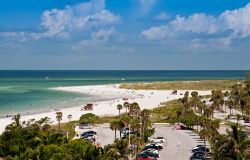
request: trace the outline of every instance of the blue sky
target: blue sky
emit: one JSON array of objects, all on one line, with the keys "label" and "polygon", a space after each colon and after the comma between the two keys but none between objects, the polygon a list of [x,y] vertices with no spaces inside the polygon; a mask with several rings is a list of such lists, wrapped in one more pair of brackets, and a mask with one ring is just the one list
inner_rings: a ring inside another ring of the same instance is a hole
[{"label": "blue sky", "polygon": [[250,69],[250,2],[245,0],[236,1],[234,0],[185,0],[72,0],[1,0],[0,5],[0,69],[78,69],[82,70],[86,69],[164,69],[168,70],[179,69],[217,69],[221,70],[226,69]]}]

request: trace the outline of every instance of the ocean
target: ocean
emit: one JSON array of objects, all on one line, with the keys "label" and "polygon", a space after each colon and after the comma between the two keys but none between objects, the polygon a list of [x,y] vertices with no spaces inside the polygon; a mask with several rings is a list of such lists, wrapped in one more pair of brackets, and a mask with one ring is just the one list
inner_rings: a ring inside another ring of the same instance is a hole
[{"label": "ocean", "polygon": [[244,78],[248,71],[191,71],[136,71],[76,71],[41,71],[43,70],[35,71],[24,71],[20,70],[16,71],[12,70],[2,70],[0,73],[0,117],[4,117],[8,114],[24,113],[23,114],[47,111],[59,108],[63,108],[82,105],[88,102],[103,100],[99,97],[95,97],[85,94],[62,92],[64,91],[57,91],[48,89],[52,87],[67,86],[101,85],[102,84],[112,84],[130,82],[141,82],[164,81],[189,80],[217,80],[228,79],[233,80],[244,79]]}]

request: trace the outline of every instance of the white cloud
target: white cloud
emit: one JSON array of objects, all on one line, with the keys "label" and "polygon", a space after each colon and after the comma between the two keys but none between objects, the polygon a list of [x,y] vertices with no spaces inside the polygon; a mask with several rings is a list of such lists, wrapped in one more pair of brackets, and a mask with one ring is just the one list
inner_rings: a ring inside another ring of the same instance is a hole
[{"label": "white cloud", "polygon": [[160,13],[153,18],[156,20],[169,20],[170,18],[170,14],[169,16],[166,12],[162,12]]},{"label": "white cloud", "polygon": [[110,39],[112,35],[114,35],[116,33],[115,29],[111,28],[109,29],[105,29],[101,28],[100,30],[91,33],[91,38],[89,39],[85,39],[75,43],[71,43],[73,44],[71,46],[73,50],[83,50],[93,48],[102,47],[106,45]]},{"label": "white cloud", "polygon": [[184,32],[203,33],[213,34],[214,33],[218,31],[217,24],[217,19],[212,16],[208,16],[202,13],[198,14],[194,14],[186,18],[178,15],[177,14],[176,18],[165,25],[158,26],[152,27],[146,30],[142,31],[142,35],[146,37],[148,39],[156,40],[157,39],[164,39],[169,37],[173,37],[175,35],[180,34]]},{"label": "white cloud", "polygon": [[239,35],[243,37],[245,37],[250,36],[250,3],[244,7],[239,9],[231,10],[232,11],[228,10],[226,11],[220,15],[219,19],[224,25],[225,29],[229,29],[233,31],[235,35],[236,34]]},{"label": "white cloud", "polygon": [[140,0],[141,8],[142,10],[141,11],[143,15],[148,13],[154,6],[155,5],[157,0]]},{"label": "white cloud", "polygon": [[104,40],[106,42],[108,41],[110,37],[116,33],[115,29],[111,28],[112,29],[105,29],[101,28],[99,31],[91,33],[91,37],[96,40]]},{"label": "white cloud", "polygon": [[65,30],[67,26],[67,24],[69,24],[71,20],[72,15],[71,10],[71,9],[68,5],[65,10],[61,10],[55,9],[45,11],[42,16],[42,23],[41,25],[47,29],[47,34],[52,36],[57,34]]},{"label": "white cloud", "polygon": [[168,25],[168,28],[177,32],[186,32],[201,33],[203,32],[211,34],[217,32],[217,23],[216,18],[215,18],[212,16],[208,16],[202,13],[198,14],[194,14],[190,16],[187,18],[177,15],[175,20],[171,21]]},{"label": "white cloud", "polygon": [[250,36],[250,17],[249,19],[250,11],[250,3],[242,8],[223,12],[220,16],[216,17],[204,14],[205,13],[196,13],[188,17],[184,17],[177,15],[176,18],[165,25],[155,26],[141,32],[141,34],[148,39],[154,40],[159,39],[165,39],[174,35],[176,36],[188,33],[200,34],[201,33],[209,35],[222,34],[227,32],[231,32],[232,36],[238,36],[245,37]]},{"label": "white cloud", "polygon": [[54,36],[58,34],[60,34],[64,32],[70,32],[82,30],[91,28],[92,27],[97,27],[107,25],[114,24],[120,21],[120,17],[116,15],[108,10],[105,9],[105,1],[103,0],[93,0],[91,1],[79,4],[75,6],[67,6],[62,10],[54,9],[45,11],[42,16],[42,26],[47,30],[46,32],[47,36]]},{"label": "white cloud", "polygon": [[142,31],[142,33],[141,34],[147,38],[147,39],[152,40],[164,39],[168,37],[169,35],[170,37],[169,32],[170,34],[168,27],[164,25],[161,26],[153,27],[152,27],[146,30]]}]

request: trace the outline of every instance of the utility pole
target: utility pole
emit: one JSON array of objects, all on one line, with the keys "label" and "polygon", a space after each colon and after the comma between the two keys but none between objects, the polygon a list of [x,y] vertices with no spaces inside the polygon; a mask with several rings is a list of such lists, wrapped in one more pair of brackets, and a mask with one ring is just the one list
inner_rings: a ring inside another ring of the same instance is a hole
[{"label": "utility pole", "polygon": [[130,146],[130,124],[128,125],[129,127],[129,148]]},{"label": "utility pole", "polygon": [[142,117],[140,115],[140,121],[141,125],[140,132],[140,140],[142,140],[142,127],[144,127],[142,124]]}]

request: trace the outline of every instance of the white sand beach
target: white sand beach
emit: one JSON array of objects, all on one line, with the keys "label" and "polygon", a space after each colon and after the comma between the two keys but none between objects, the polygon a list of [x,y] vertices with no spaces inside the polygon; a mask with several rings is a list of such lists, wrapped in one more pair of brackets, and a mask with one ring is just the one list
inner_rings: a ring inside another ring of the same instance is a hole
[{"label": "white sand beach", "polygon": [[[51,89],[68,92],[75,92],[88,94],[103,97],[108,97],[114,100],[93,102],[94,106],[93,111],[81,111],[82,107],[86,104],[82,104],[81,106],[73,106],[70,108],[59,109],[63,114],[62,122],[68,122],[68,115],[71,114],[72,116],[72,120],[78,120],[82,114],[88,113],[92,113],[100,116],[109,115],[118,115],[118,111],[116,107],[119,103],[122,104],[126,101],[123,100],[125,97],[129,103],[136,102],[140,105],[141,109],[145,109],[145,108],[149,109],[154,108],[159,106],[161,102],[165,102],[183,97],[185,90],[178,90],[177,95],[172,95],[172,90],[140,90],[120,89],[118,84],[114,85],[105,85],[87,86],[83,86],[63,87],[51,88]],[[51,111],[49,112],[22,116],[21,119],[23,121],[27,121],[31,119],[39,120],[41,118],[45,117],[49,117],[53,124],[57,123],[56,118],[56,111]],[[7,125],[11,123],[12,118],[11,117],[7,118],[0,118],[0,133],[2,133]],[[199,95],[207,95],[211,93],[210,91],[198,91]],[[125,112],[124,108],[121,112]],[[192,92],[191,90],[188,92]]]}]

